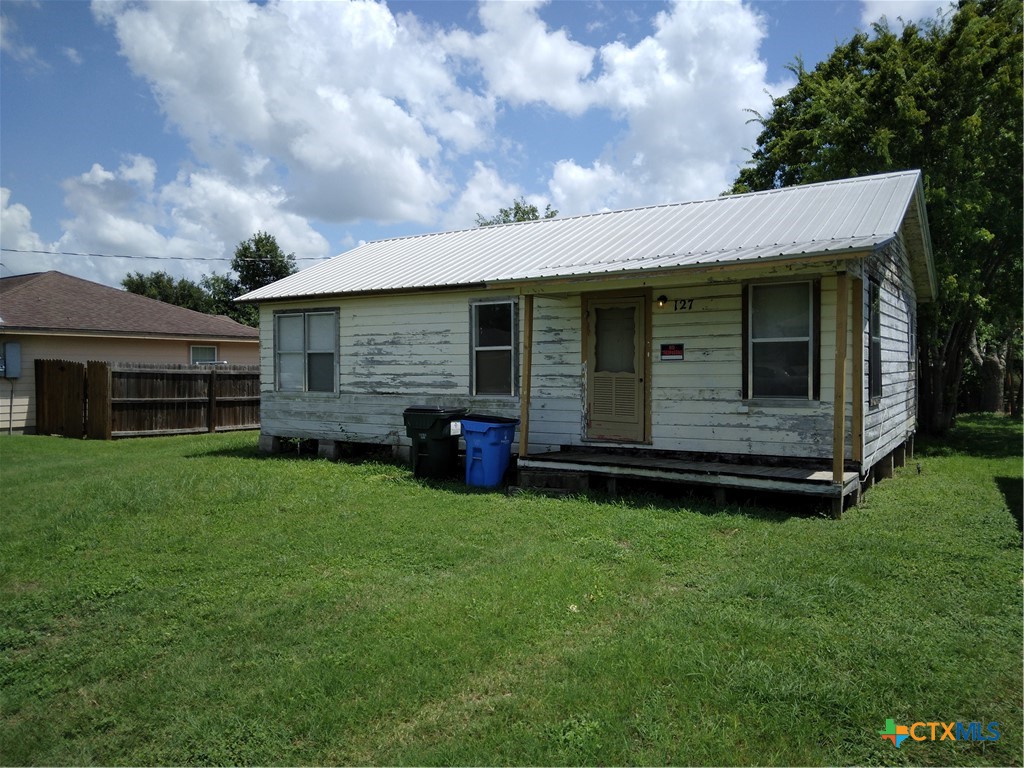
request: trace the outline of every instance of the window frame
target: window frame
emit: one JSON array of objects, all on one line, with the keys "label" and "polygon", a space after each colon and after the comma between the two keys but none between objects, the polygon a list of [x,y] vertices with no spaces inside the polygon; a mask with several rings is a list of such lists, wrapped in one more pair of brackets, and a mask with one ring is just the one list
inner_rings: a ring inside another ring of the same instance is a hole
[{"label": "window frame", "polygon": [[868,276],[868,345],[868,393],[870,406],[877,406],[883,397],[882,371],[881,294],[881,281],[874,277]]},{"label": "window frame", "polygon": [[[339,390],[339,331],[340,313],[337,308],[314,308],[312,309],[292,309],[275,311],[273,318],[274,388],[275,392],[297,393],[328,396],[337,394]],[[323,355],[329,353],[332,357],[332,386],[330,390],[309,388],[309,373],[310,355]],[[311,348],[309,337],[309,316],[326,315],[332,318],[331,326],[333,337],[329,349]],[[280,323],[283,318],[301,317],[303,338],[301,350],[282,350],[280,340]],[[302,385],[298,388],[284,388],[281,384],[281,355],[302,355]]]},{"label": "window frame", "polygon": [[[194,344],[190,346],[190,365],[211,365],[218,362],[218,349],[216,345],[204,345]],[[195,360],[195,353],[197,349],[212,349],[213,353],[212,358],[208,360]]]},{"label": "window frame", "polygon": [[[475,397],[516,397],[519,391],[518,370],[518,343],[519,339],[518,324],[518,301],[516,297],[502,297],[476,300],[470,302],[469,315],[470,394]],[[508,392],[478,392],[479,379],[477,358],[479,352],[509,351],[509,366],[510,387]],[[510,314],[511,338],[509,345],[490,345],[486,346],[478,344],[479,330],[478,319],[480,306],[508,305]]]},{"label": "window frame", "polygon": [[[743,401],[759,401],[771,404],[783,405],[820,402],[821,359],[820,319],[821,313],[821,280],[817,276],[802,279],[761,280],[742,283],[741,321],[742,397]],[[754,391],[753,348],[755,343],[778,343],[788,341],[802,341],[807,338],[808,385],[806,395],[773,395],[759,394]],[[754,306],[753,295],[757,288],[796,284],[806,285],[809,293],[808,310],[808,335],[804,337],[786,337],[754,339]]]}]

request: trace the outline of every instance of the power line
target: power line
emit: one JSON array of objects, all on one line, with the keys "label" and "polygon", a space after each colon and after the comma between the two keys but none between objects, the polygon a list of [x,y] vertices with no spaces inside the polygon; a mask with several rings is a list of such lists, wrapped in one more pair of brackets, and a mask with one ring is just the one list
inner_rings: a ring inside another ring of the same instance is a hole
[{"label": "power line", "polygon": [[[4,247],[0,251],[13,253],[85,257],[98,258],[109,258],[149,260],[198,261],[221,261],[228,262],[235,257],[209,257],[197,256],[191,257],[171,256],[133,255],[76,252],[52,251],[8,248]],[[321,261],[325,259],[317,257],[293,257],[297,261]]]}]

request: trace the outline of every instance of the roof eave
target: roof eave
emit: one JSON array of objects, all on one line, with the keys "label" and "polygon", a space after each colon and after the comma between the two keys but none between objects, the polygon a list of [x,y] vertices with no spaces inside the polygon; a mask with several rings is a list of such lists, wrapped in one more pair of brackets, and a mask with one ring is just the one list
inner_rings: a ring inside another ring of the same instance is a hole
[{"label": "roof eave", "polygon": [[135,332],[95,329],[80,329],[18,325],[0,324],[0,333],[16,333],[28,335],[67,336],[99,338],[112,338],[166,340],[193,340],[259,343],[259,335],[238,336],[229,334]]}]

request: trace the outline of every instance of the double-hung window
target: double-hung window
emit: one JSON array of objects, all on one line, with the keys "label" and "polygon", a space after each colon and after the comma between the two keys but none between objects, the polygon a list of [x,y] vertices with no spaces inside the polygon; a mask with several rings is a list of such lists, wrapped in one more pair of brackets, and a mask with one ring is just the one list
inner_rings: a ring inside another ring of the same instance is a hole
[{"label": "double-hung window", "polygon": [[817,379],[818,371],[816,328],[817,300],[816,283],[812,281],[754,284],[747,286],[744,323],[744,353],[745,367],[744,396],[750,398],[816,399],[817,395]]},{"label": "double-hung window", "polygon": [[516,382],[515,359],[516,323],[516,303],[512,300],[477,302],[471,305],[471,365],[472,395],[514,395]]},{"label": "double-hung window", "polygon": [[283,312],[276,315],[274,338],[275,346],[276,388],[280,391],[313,392],[336,392],[337,376],[337,347],[338,313],[329,309],[300,312]]},{"label": "double-hung window", "polygon": [[207,364],[211,364],[217,361],[217,346],[195,345],[190,346],[190,360],[192,365]]}]

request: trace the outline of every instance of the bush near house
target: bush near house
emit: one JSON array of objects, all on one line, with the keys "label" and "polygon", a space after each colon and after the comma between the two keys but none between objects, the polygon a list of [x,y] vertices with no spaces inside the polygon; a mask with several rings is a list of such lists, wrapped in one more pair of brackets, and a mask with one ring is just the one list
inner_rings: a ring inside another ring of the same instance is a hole
[{"label": "bush near house", "polygon": [[[806,764],[1021,765],[1021,427],[1017,421],[965,418],[946,443],[919,446],[919,456],[839,521],[754,507],[717,508],[697,498],[562,499],[472,491],[458,484],[421,484],[403,467],[260,456],[250,433],[96,442],[20,436],[0,440],[0,475],[4,492],[0,573],[0,764]],[[917,721],[1000,723],[997,741],[905,740],[899,749],[879,735],[889,719],[906,727]]]}]

